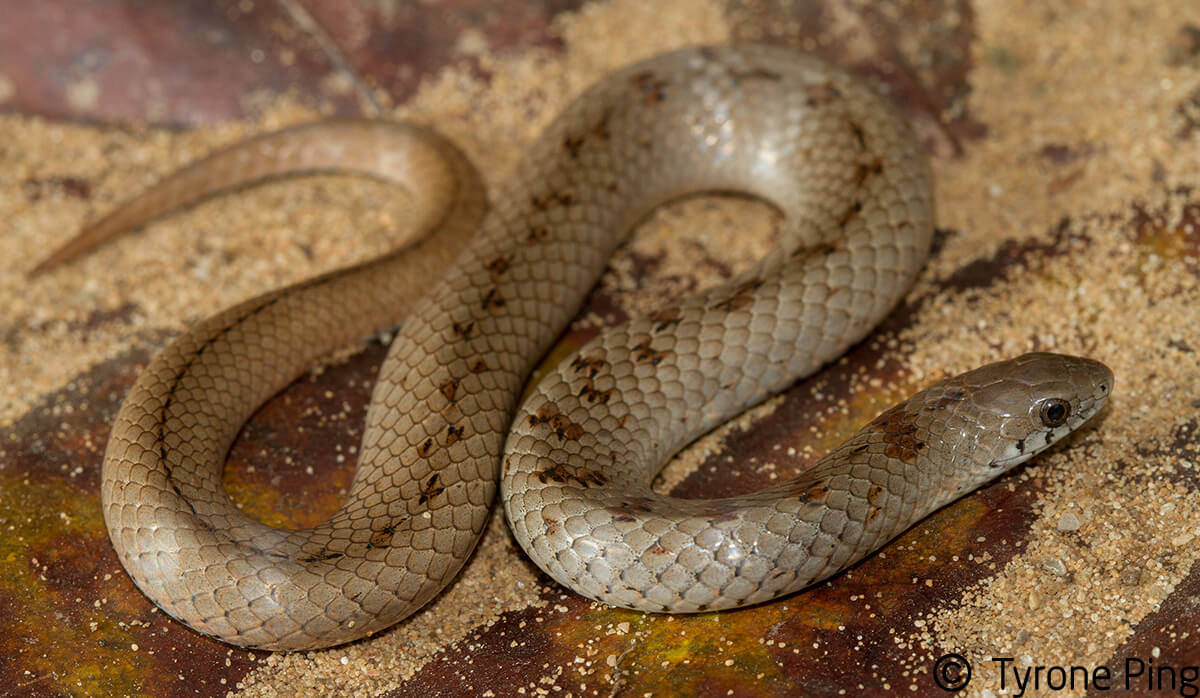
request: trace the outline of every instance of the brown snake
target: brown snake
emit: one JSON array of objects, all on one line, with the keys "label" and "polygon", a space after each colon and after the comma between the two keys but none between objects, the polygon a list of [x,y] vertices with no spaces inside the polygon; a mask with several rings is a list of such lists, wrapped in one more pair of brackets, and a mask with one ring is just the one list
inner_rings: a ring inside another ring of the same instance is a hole
[{"label": "brown snake", "polygon": [[[930,172],[917,140],[887,102],[844,73],[781,48],[744,46],[684,49],[618,71],[576,99],[533,146],[485,215],[481,184],[460,153],[435,134],[412,127],[372,122],[335,122],[291,129],[243,143],[182,171],[89,228],[41,268],[52,266],[185,201],[272,174],[322,168],[353,169],[396,180],[422,205],[415,226],[433,234],[389,256],[250,300],[191,328],[158,355],[133,386],[112,429],[103,469],[103,510],[113,544],[135,583],[172,617],[232,644],[281,649],[315,648],[346,642],[386,628],[425,604],[456,575],[482,534],[497,485],[516,538],[539,566],[565,585],[608,603],[653,611],[688,612],[753,604],[803,588],[859,560],[932,511],[1044,449],[1096,413],[1113,387],[1109,369],[1088,359],[1038,353],[987,366],[938,384],[884,413],[802,476],[738,499],[682,500],[655,494],[649,481],[669,456],[714,425],[834,359],[867,334],[906,292],[929,252],[933,220]],[[237,432],[257,407],[330,351],[397,320],[410,307],[374,388],[356,474],[345,505],[324,524],[304,531],[275,530],[241,513],[220,485],[225,455]],[[608,332],[562,363],[513,418],[523,381],[574,314],[625,233],[652,208],[681,195],[714,190],[740,191],[775,204],[788,221],[779,246],[749,271],[720,287]]]}]

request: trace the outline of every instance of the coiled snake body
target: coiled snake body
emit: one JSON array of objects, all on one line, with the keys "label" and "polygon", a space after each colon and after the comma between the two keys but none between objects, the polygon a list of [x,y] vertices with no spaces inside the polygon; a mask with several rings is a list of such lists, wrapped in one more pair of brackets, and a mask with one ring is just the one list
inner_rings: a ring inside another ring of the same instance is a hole
[{"label": "coiled snake body", "polygon": [[[434,134],[411,127],[365,122],[319,124],[268,135],[219,154],[175,176],[81,234],[53,264],[185,200],[269,174],[329,166],[363,170],[400,181],[424,204],[416,220],[431,236],[383,259],[253,299],[196,326],[167,347],[140,376],[116,420],[105,457],[102,497],[110,537],[131,577],[163,610],[200,631],[237,645],[298,650],[337,644],[386,628],[426,603],[458,572],[482,533],[498,481],[513,534],[538,565],[561,582],[593,598],[633,608],[677,612],[737,607],[792,592],[854,563],[931,511],[1039,451],[1090,417],[1111,390],[1112,374],[1093,361],[1043,354],[988,366],[935,386],[890,410],[799,478],[744,498],[684,501],[654,494],[648,483],[665,459],[705,430],[833,359],[867,334],[907,290],[928,253],[933,219],[929,170],[916,139],[889,105],[848,75],[779,47],[685,48],[618,71],[576,99],[530,150],[484,217],[480,183],[455,149]],[[328,351],[396,320],[405,307],[413,307],[380,370],[347,503],[325,524],[303,531],[274,530],[240,513],[219,483],[226,450],[251,412]],[[769,200],[787,217],[780,245],[751,270],[718,288],[611,331],[563,362],[513,418],[523,381],[577,309],[625,232],[651,209],[682,194],[731,189]]]}]

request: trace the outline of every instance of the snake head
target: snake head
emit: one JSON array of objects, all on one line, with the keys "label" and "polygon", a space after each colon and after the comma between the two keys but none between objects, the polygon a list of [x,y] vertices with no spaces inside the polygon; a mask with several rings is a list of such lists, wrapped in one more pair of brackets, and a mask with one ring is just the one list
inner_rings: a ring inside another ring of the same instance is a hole
[{"label": "snake head", "polygon": [[991,364],[961,375],[947,383],[959,383],[982,431],[977,443],[990,445],[974,459],[986,465],[991,477],[1030,459],[1081,426],[1102,408],[1113,390],[1114,377],[1109,367],[1092,359],[1049,353],[1030,353],[1010,360]]}]

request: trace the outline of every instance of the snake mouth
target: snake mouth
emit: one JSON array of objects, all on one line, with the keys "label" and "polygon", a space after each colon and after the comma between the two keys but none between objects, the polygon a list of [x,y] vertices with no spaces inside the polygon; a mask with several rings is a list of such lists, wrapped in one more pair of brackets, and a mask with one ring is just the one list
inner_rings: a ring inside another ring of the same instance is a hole
[{"label": "snake mouth", "polygon": [[[1035,432],[1031,436],[1013,443],[1006,450],[1002,455],[989,462],[989,468],[1003,470],[1013,467],[1030,459],[1044,450],[1061,437],[1051,437],[1051,432]],[[1036,447],[1030,447],[1030,439],[1036,439],[1040,436],[1046,440]],[[1070,432],[1068,428],[1063,432]]]},{"label": "snake mouth", "polygon": [[1012,442],[1001,455],[990,462],[989,467],[996,469],[1008,469],[1029,459],[1043,451],[1073,430],[1075,425],[1067,425],[1054,429],[1035,431],[1025,438]]}]

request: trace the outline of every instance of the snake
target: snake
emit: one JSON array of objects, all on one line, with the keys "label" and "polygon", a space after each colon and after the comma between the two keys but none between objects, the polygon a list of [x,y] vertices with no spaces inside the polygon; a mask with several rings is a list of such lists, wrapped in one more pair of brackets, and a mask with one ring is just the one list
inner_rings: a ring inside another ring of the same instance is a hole
[{"label": "snake", "polygon": [[[428,127],[375,120],[322,121],[271,133],[228,147],[168,177],[87,228],[36,269],[47,270],[180,205],[269,176],[331,168],[394,181],[413,196],[413,233],[381,257],[245,301],[182,332],[143,369],[115,419],[103,460],[101,500],[109,537],[130,578],[161,610],[198,631],[238,646],[297,651],[341,644],[379,632],[423,607],[453,580],[482,536],[497,490],[514,537],[531,559],[556,581],[603,603],[652,612],[688,613],[738,608],[796,592],[852,565],[940,507],[1020,464],[1078,428],[1103,406],[1114,384],[1111,370],[1093,359],[1046,353],[1027,354],[943,380],[886,411],[799,476],[747,496],[683,499],[656,492],[651,483],[667,459],[707,430],[833,361],[870,333],[908,291],[929,255],[934,221],[931,169],[919,140],[891,104],[861,80],[816,58],[775,45],[688,46],[612,72],[577,97],[526,151],[495,197],[487,197],[478,172],[454,144]],[[301,530],[274,529],[240,511],[220,483],[226,454],[242,425],[259,406],[334,349],[401,322],[372,391],[354,479],[341,508],[321,525]],[[657,207],[687,195],[730,191],[765,201],[783,215],[778,244],[751,268],[720,285],[608,330],[565,359],[521,402],[524,381],[575,315],[626,233]]]}]

